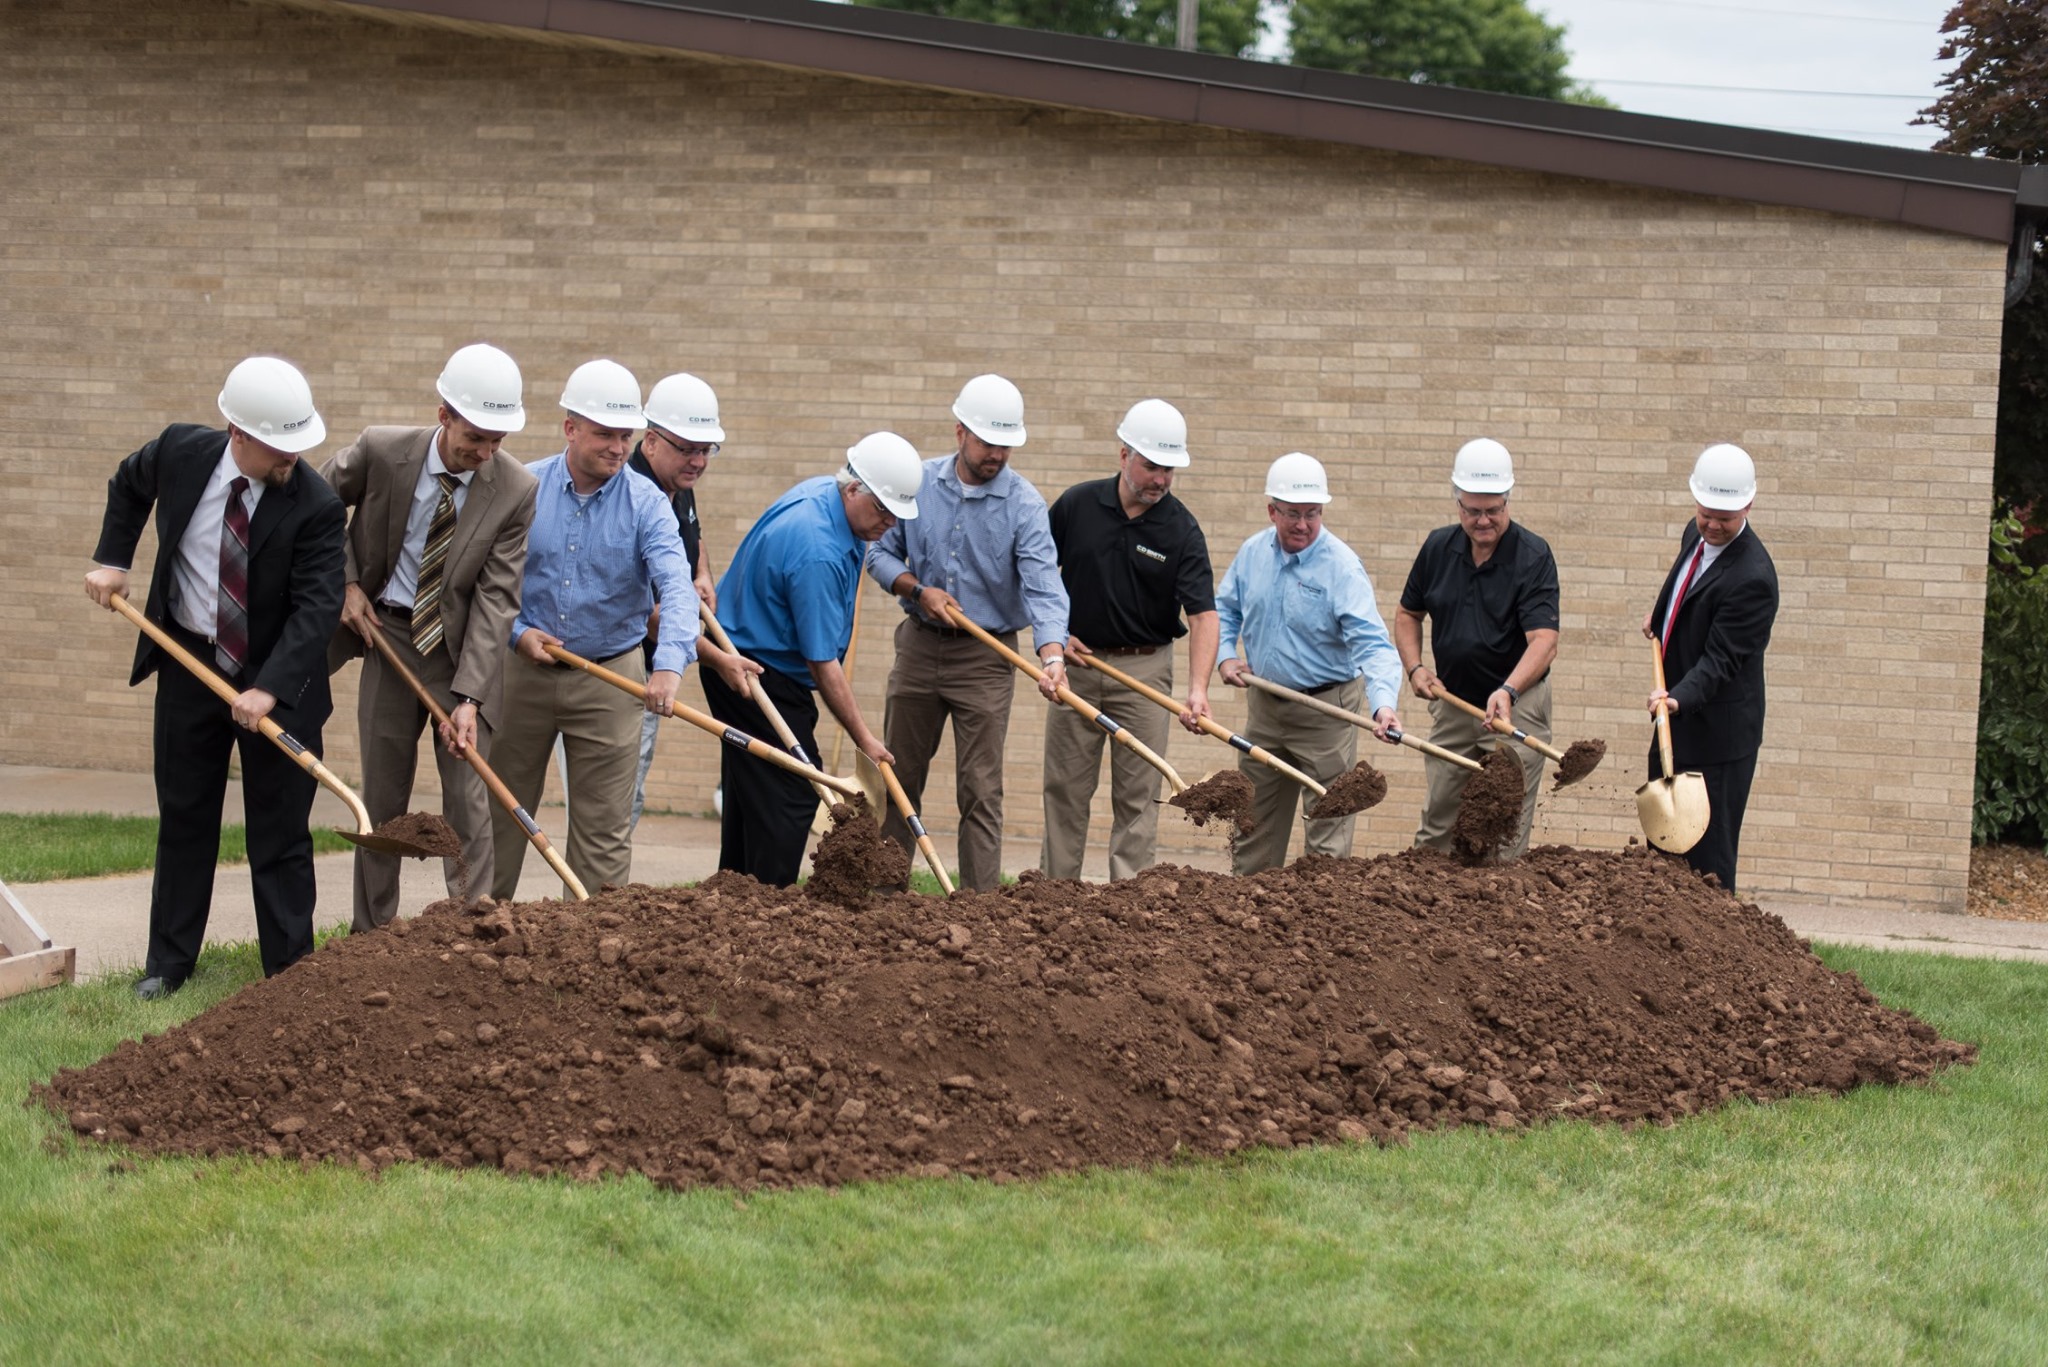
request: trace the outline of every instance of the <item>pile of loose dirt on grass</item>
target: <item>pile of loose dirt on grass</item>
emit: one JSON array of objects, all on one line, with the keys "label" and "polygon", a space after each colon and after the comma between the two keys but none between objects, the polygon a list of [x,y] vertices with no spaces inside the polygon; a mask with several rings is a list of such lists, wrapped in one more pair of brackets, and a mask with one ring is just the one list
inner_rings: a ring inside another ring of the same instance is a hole
[{"label": "pile of loose dirt on grass", "polygon": [[1575,783],[1592,773],[1605,758],[1608,749],[1604,740],[1576,740],[1564,751],[1555,771],[1553,790]]},{"label": "pile of loose dirt on grass", "polygon": [[1520,762],[1502,748],[1495,748],[1483,756],[1481,772],[1472,776],[1463,789],[1459,808],[1450,833],[1455,854],[1470,862],[1484,862],[1517,837],[1524,800],[1525,776]]},{"label": "pile of loose dirt on grass", "polygon": [[1388,785],[1385,776],[1368,762],[1361,761],[1326,787],[1325,793],[1308,806],[1306,815],[1313,819],[1331,819],[1355,814],[1377,806],[1386,796]]},{"label": "pile of loose dirt on grass", "polygon": [[817,1184],[909,1173],[1014,1178],[1266,1146],[1372,1139],[1468,1124],[1512,1129],[1562,1117],[1661,1123],[1728,1102],[1918,1079],[1975,1055],[1818,962],[1780,921],[1707,885],[1675,858],[1545,847],[1510,866],[1472,869],[1425,849],[1365,861],[1316,858],[1247,878],[1164,867],[1106,887],[1027,877],[1000,892],[880,898],[859,916],[728,873],[692,889],[627,888],[580,903],[436,905],[377,934],[346,937],[177,1027],[57,1076],[36,1096],[81,1132],[164,1154],[258,1153],[376,1168],[407,1159],[587,1178],[637,1172],[664,1186]]},{"label": "pile of loose dirt on grass", "polygon": [[831,808],[832,828],[821,838],[813,854],[813,873],[805,888],[810,895],[853,909],[865,903],[875,888],[905,884],[909,874],[909,856],[898,842],[883,837],[864,796],[849,803],[837,803]]},{"label": "pile of loose dirt on grass", "polygon": [[422,851],[424,855],[460,859],[462,852],[461,840],[456,831],[438,814],[421,811],[406,813],[378,825],[370,834],[404,842]]},{"label": "pile of loose dirt on grass", "polygon": [[1255,825],[1252,815],[1254,790],[1251,780],[1241,772],[1233,769],[1220,771],[1174,795],[1168,802],[1186,812],[1196,827],[1203,827],[1211,820],[1221,820],[1234,828],[1234,838],[1251,834]]}]

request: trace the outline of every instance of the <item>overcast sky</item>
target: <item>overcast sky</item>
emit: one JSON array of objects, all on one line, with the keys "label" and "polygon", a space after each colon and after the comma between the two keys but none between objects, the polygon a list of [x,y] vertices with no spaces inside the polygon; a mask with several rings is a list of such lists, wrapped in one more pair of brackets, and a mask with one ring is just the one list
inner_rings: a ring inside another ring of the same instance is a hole
[{"label": "overcast sky", "polygon": [[1950,0],[1622,0],[1533,0],[1532,7],[1566,28],[1571,73],[1623,108],[1642,113],[1760,127],[1896,146],[1928,148],[1940,132],[1910,121],[1939,94],[1935,82],[1948,66],[1935,60]]}]

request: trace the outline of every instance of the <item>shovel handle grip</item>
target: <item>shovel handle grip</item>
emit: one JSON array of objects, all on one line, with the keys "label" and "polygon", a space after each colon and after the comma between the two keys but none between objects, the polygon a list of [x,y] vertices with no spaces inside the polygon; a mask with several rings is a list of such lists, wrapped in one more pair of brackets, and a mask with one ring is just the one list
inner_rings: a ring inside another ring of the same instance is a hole
[{"label": "shovel handle grip", "polygon": [[[345,784],[322,764],[308,748],[269,717],[258,718],[258,730],[320,784],[330,790],[349,807],[358,824],[357,834],[369,835],[373,828],[361,799]],[[129,603],[120,593],[110,596],[110,605],[189,671],[211,691],[231,706],[240,695],[238,691],[217,673]]]},{"label": "shovel handle grip", "polygon": [[[589,900],[587,889],[569,868],[523,805],[476,751],[472,745],[462,754],[497,801],[515,818],[533,845],[558,875],[577,901]],[[438,726],[451,724],[449,715],[434,696],[397,655],[373,621],[367,624],[367,638],[383,659],[411,689]]]},{"label": "shovel handle grip", "polygon": [[[1164,759],[1115,722],[1063,685],[1055,689],[1058,700],[1102,729],[1115,741],[1128,747],[1165,777],[1174,793],[1185,791],[1188,785]],[[943,609],[949,622],[965,630],[1035,680],[1042,681],[1045,676],[1042,669],[1022,655],[1001,643],[997,638],[964,615]]]},{"label": "shovel handle grip", "polygon": [[1483,723],[1496,733],[1512,738],[1554,762],[1562,761],[1564,752],[1529,735],[1509,722],[1488,717],[1484,710],[1439,686],[1434,686],[1431,691],[1433,697],[1444,701]]},{"label": "shovel handle grip", "polygon": [[[713,717],[681,703],[672,703],[672,714],[737,748],[850,798],[864,796],[853,781],[825,773],[751,736],[723,724]],[[644,700],[646,693],[645,686],[556,645],[545,646],[548,654],[561,663],[584,671],[609,684]]]},{"label": "shovel handle grip", "polygon": [[[1268,751],[1207,717],[1197,717],[1197,723],[1203,732],[1232,746],[1256,761],[1262,763],[1321,796],[1328,790],[1310,776],[1279,759]],[[1085,667],[1093,669],[1178,716],[1182,709],[1180,703],[1165,694],[1091,654],[1074,656]]]}]

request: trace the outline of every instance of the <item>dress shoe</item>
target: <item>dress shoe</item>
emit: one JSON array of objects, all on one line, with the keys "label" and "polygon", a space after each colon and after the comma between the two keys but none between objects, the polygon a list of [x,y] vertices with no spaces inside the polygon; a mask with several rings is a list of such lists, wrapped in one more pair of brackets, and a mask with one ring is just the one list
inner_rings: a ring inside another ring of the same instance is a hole
[{"label": "dress shoe", "polygon": [[162,976],[147,976],[137,983],[134,989],[134,994],[138,999],[148,1001],[161,999],[174,993],[182,987],[185,980],[181,978],[169,978]]}]

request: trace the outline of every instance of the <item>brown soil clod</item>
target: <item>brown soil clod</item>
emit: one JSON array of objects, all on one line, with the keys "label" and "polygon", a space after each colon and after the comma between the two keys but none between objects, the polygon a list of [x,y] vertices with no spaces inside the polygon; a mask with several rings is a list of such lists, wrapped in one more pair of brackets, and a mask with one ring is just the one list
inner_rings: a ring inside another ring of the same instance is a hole
[{"label": "brown soil clod", "polygon": [[1308,807],[1306,815],[1314,819],[1329,819],[1351,815],[1373,808],[1383,801],[1389,789],[1385,776],[1368,762],[1361,761],[1326,787],[1326,792]]},{"label": "brown soil clod", "polygon": [[457,832],[438,814],[422,811],[404,813],[380,824],[370,833],[376,837],[403,842],[421,851],[418,857],[460,858],[462,854],[461,840]]},{"label": "brown soil clod", "polygon": [[1608,749],[1604,740],[1576,740],[1565,750],[1562,760],[1558,762],[1554,777],[1553,790],[1578,782],[1593,772],[1605,758]]},{"label": "brown soil clod", "polygon": [[907,853],[899,843],[882,836],[865,796],[832,805],[832,828],[820,839],[813,856],[813,873],[805,888],[809,895],[850,908],[864,904],[877,886],[894,886],[906,882],[910,868]]},{"label": "brown soil clod", "polygon": [[1361,860],[1315,858],[1246,878],[1162,866],[1111,886],[1033,879],[994,892],[880,898],[861,916],[730,873],[690,889],[631,886],[579,903],[497,904],[483,914],[445,900],[377,935],[344,937],[163,1034],[127,1041],[90,1068],[61,1070],[31,1098],[62,1126],[154,1154],[260,1154],[375,1170],[404,1160],[587,1179],[638,1173],[661,1187],[820,1185],[906,1174],[1010,1179],[1268,1147],[1377,1140],[1468,1124],[1510,1130],[1558,1119],[1663,1124],[1743,1098],[1761,1101],[1923,1079],[1976,1053],[1876,1000],[1854,976],[1828,970],[1781,921],[1710,886],[1679,861],[1644,851],[1593,852],[1548,845],[1511,865],[1472,870],[1428,849]]},{"label": "brown soil clod", "polygon": [[1234,838],[1250,834],[1255,824],[1252,815],[1254,791],[1251,780],[1238,770],[1220,770],[1170,798],[1169,803],[1184,811],[1197,827],[1204,827],[1212,819],[1224,821],[1234,828]]},{"label": "brown soil clod", "polygon": [[1517,757],[1498,747],[1485,755],[1480,773],[1471,777],[1465,786],[1451,833],[1454,851],[1462,859],[1476,863],[1490,859],[1517,836],[1524,800],[1525,773]]}]

